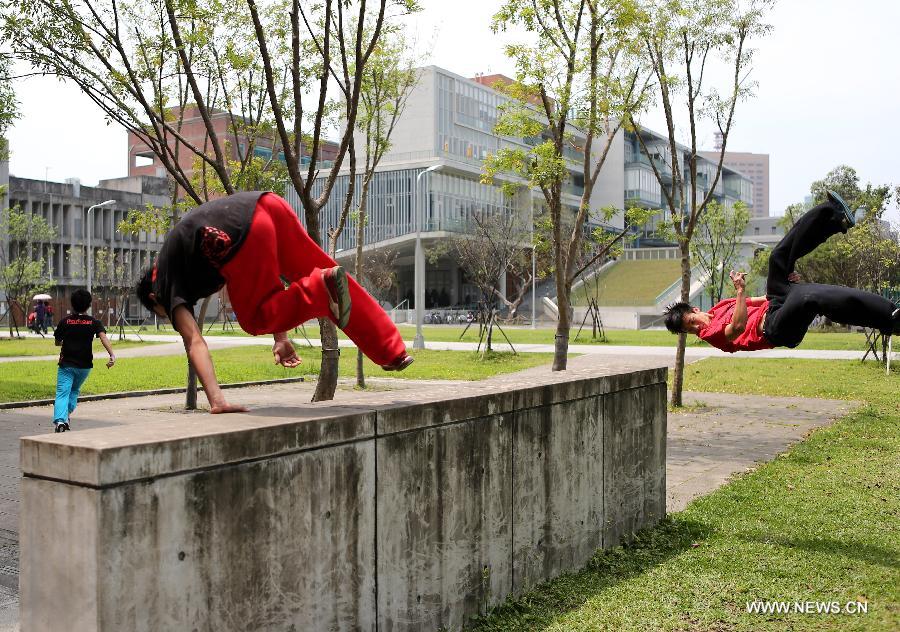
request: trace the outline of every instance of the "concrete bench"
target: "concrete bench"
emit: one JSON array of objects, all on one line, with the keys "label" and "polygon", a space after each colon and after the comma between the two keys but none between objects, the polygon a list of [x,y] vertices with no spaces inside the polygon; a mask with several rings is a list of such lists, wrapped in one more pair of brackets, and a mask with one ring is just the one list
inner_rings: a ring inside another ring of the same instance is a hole
[{"label": "concrete bench", "polygon": [[615,546],[638,530],[656,523],[665,515],[666,369],[620,373],[598,370],[495,379],[470,385],[361,396],[359,403],[256,408],[249,414],[217,417],[170,415],[157,422],[22,439],[21,629],[26,632],[62,629],[73,631],[426,630],[459,629],[470,617],[543,581],[583,566],[597,549]]}]

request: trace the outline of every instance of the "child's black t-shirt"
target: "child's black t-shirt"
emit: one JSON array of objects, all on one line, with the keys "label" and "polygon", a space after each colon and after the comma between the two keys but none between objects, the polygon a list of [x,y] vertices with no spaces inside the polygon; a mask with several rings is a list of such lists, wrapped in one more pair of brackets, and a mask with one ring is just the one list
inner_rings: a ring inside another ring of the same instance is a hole
[{"label": "child's black t-shirt", "polygon": [[87,314],[72,314],[62,319],[57,325],[54,332],[55,340],[63,342],[59,360],[59,366],[64,367],[87,368],[93,368],[93,355],[92,346],[93,338],[106,331],[104,327],[100,321]]}]

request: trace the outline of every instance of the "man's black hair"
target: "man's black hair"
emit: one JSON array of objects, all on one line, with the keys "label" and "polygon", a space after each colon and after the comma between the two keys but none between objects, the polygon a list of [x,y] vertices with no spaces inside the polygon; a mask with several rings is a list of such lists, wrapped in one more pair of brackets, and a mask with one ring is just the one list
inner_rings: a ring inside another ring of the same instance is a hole
[{"label": "man's black hair", "polygon": [[79,288],[72,293],[70,300],[73,311],[80,314],[86,312],[90,306],[92,301],[92,295],[85,289]]},{"label": "man's black hair", "polygon": [[153,291],[153,284],[152,279],[153,269],[151,265],[143,270],[139,279],[135,287],[135,293],[140,302],[147,310],[152,312],[156,302],[149,296]]},{"label": "man's black hair", "polygon": [[669,305],[664,311],[666,328],[671,332],[676,334],[684,332],[683,323],[684,315],[690,313],[693,309],[691,305],[685,302],[676,302]]}]

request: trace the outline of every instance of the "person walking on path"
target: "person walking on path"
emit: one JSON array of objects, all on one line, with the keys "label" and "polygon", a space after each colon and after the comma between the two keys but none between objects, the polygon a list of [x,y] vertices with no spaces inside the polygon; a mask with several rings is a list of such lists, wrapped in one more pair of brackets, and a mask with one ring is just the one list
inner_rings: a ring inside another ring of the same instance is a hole
[{"label": "person walking on path", "polygon": [[47,333],[46,322],[46,307],[43,300],[38,300],[35,309],[35,325],[37,332],[43,335]]},{"label": "person walking on path", "polygon": [[55,344],[62,347],[59,357],[56,394],[54,406],[53,421],[56,433],[70,430],[70,416],[76,407],[81,388],[93,367],[92,341],[96,336],[109,354],[109,359],[106,365],[110,369],[115,363],[116,359],[102,323],[86,313],[91,304],[91,294],[82,288],[72,292],[71,303],[73,312],[58,323],[54,331]]},{"label": "person walking on path", "polygon": [[800,344],[813,320],[818,314],[840,323],[877,329],[887,336],[900,333],[900,308],[882,296],[848,287],[799,282],[799,276],[793,271],[796,261],[812,251],[837,232],[846,233],[855,223],[855,217],[838,193],[828,191],[828,200],[803,215],[770,254],[766,297],[745,297],[745,273],[730,272],[737,297],[721,301],[707,313],[685,302],[672,303],[665,311],[665,325],[673,333],[692,333],[713,346],[729,353],[773,348],[779,346],[794,348]]},{"label": "person walking on path", "polygon": [[186,214],[167,235],[154,265],[143,273],[135,292],[144,306],[161,316],[168,317],[181,336],[190,362],[204,387],[211,413],[245,412],[246,407],[229,405],[219,387],[209,351],[193,313],[194,304],[225,286],[239,326],[251,335],[272,334],[275,341],[272,351],[276,362],[292,369],[301,363],[286,333],[310,319],[330,317],[371,360],[387,371],[403,370],[413,361],[397,328],[377,302],[309,237],[290,205],[274,192],[241,192],[203,204]]}]

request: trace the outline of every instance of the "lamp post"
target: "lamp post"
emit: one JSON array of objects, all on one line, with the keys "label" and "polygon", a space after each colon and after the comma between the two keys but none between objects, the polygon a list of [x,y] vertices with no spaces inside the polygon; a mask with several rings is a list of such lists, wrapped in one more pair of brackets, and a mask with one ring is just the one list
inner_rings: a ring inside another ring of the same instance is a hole
[{"label": "lamp post", "polygon": [[530,207],[531,249],[532,277],[532,297],[531,306],[532,310],[531,319],[531,328],[533,331],[536,327],[536,258],[534,238],[534,203],[529,193],[528,200]]},{"label": "lamp post", "polygon": [[[92,290],[93,257],[92,248],[92,213],[94,209],[105,207],[115,204],[116,200],[108,200],[101,203],[89,207],[87,211],[87,269],[87,290],[90,294]],[[89,311],[92,315],[93,298],[91,302],[91,307]]]},{"label": "lamp post", "polygon": [[440,169],[442,165],[434,165],[420,172],[416,177],[414,202],[415,206],[416,226],[416,234],[414,264],[414,294],[416,318],[416,333],[413,344],[413,349],[425,349],[425,343],[422,329],[424,314],[425,290],[425,260],[421,237],[422,222],[421,213],[421,206],[419,202],[419,192],[421,176]]}]

